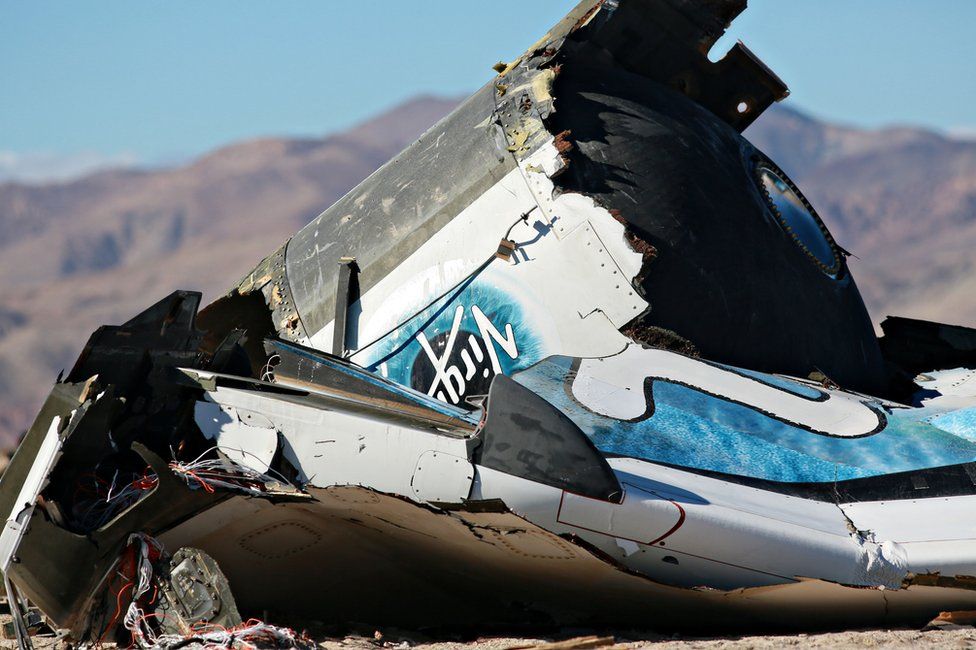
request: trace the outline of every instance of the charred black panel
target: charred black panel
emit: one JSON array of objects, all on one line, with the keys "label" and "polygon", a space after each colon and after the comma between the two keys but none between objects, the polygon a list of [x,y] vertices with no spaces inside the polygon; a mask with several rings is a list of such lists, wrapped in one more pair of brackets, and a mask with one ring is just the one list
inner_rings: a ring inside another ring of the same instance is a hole
[{"label": "charred black panel", "polygon": [[599,56],[583,47],[566,62],[556,80],[557,109],[549,126],[552,132],[570,131],[574,147],[568,154],[570,165],[558,182],[564,190],[586,193],[621,217],[635,236],[656,248],[657,255],[641,275],[640,288],[652,307],[640,324],[670,329],[694,344],[706,358],[763,371],[805,376],[817,368],[845,387],[883,396],[887,386],[882,358],[863,302],[843,260],[836,278],[825,273],[793,239],[776,218],[759,189],[753,161],[763,155],[730,126],[684,96],[656,82],[614,68],[589,66],[585,60]]},{"label": "charred black panel", "polygon": [[101,326],[93,333],[65,381],[78,383],[98,374],[101,384],[133,385],[154,366],[167,365],[195,366],[199,358],[198,348],[203,335],[195,329],[196,316],[201,296],[198,292],[176,291],[120,326]]},{"label": "charred black panel", "polygon": [[475,451],[473,459],[476,464],[533,481],[597,499],[620,502],[622,491],[615,475],[604,457],[575,423],[539,395],[504,375],[497,375],[492,382],[488,400],[487,419],[481,433],[482,443]]},{"label": "charred black panel", "polygon": [[788,94],[787,86],[739,41],[718,62],[708,60],[707,53],[724,32],[730,22],[746,8],[746,0],[643,0],[638,2],[605,3],[586,26],[570,36],[575,40],[587,40],[591,46],[609,54],[624,69],[672,87],[686,95],[741,132],[770,105]]},{"label": "charred black panel", "polygon": [[912,375],[927,371],[965,367],[976,367],[976,329],[927,321],[896,317],[888,317],[881,325],[884,335],[880,340],[881,348],[886,360]]},{"label": "charred black panel", "polygon": [[243,294],[235,290],[213,302],[199,313],[196,324],[205,334],[201,348],[216,355],[221,345],[236,330],[242,330],[246,334],[238,342],[243,350],[250,368],[234,373],[258,377],[267,359],[263,347],[264,339],[275,332],[275,327],[272,317],[272,311],[267,307],[262,293],[258,290]]}]

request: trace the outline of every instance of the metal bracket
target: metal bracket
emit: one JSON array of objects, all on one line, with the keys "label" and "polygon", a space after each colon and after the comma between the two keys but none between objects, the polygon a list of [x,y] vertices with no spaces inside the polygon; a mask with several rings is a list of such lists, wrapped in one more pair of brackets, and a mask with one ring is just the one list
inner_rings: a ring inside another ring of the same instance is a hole
[{"label": "metal bracket", "polygon": [[354,257],[343,257],[339,259],[340,271],[336,290],[335,315],[333,335],[332,354],[336,356],[343,356],[347,350],[346,340],[348,327],[350,305],[358,298],[358,278],[359,268]]}]

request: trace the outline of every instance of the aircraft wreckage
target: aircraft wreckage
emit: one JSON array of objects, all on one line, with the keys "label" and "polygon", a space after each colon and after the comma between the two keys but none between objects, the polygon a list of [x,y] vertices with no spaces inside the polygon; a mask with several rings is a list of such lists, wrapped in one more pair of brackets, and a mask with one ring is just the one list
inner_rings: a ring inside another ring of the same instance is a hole
[{"label": "aircraft wreckage", "polygon": [[923,623],[942,610],[976,610],[976,330],[891,317],[878,339],[840,248],[799,190],[779,167],[739,134],[788,88],[740,43],[717,63],[705,56],[745,0],[586,0],[482,89],[260,263],[237,287],[198,313],[200,294],[178,291],[124,324],[97,329],[71,371],[56,384],[0,483],[0,508],[9,513],[0,540],[0,562],[21,643],[29,643],[30,612],[38,611],[77,641],[161,644],[263,614],[417,627],[525,624],[611,624],[679,630],[793,629]]}]

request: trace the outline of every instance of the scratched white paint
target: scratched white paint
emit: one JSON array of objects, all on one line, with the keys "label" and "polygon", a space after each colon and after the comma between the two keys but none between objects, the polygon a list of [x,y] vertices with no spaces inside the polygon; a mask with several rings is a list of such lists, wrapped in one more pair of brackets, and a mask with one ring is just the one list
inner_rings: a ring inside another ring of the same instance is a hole
[{"label": "scratched white paint", "polygon": [[[630,284],[640,268],[641,257],[626,244],[623,227],[607,211],[582,195],[566,194],[552,201],[554,186],[549,176],[561,166],[557,152],[551,141],[490,188],[396,268],[361,297],[358,338],[360,344],[369,343],[466,277],[494,253],[508,230],[519,247],[511,261],[496,260],[480,275],[530,308],[529,318],[539,330],[534,335],[545,342],[548,354],[595,356],[619,352],[629,340],[617,330],[646,309],[647,305]],[[485,313],[496,336],[490,353],[507,353],[506,346],[518,346],[519,332],[510,337],[503,323],[492,323]],[[327,350],[331,345],[333,323],[310,336],[311,346]],[[365,362],[369,355],[352,355],[352,361]],[[527,222],[519,222],[519,216],[531,211]],[[539,196],[550,197],[540,204]]]}]

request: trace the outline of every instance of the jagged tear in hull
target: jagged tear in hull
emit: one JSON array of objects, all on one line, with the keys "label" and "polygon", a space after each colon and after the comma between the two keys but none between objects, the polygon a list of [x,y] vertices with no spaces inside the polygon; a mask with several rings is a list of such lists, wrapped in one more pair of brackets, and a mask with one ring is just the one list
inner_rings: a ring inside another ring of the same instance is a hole
[{"label": "jagged tear in hull", "polygon": [[681,94],[654,81],[620,70],[568,62],[556,79],[553,90],[558,107],[551,120],[553,132],[569,131],[575,144],[565,173],[557,180],[561,189],[588,195],[620,217],[637,240],[651,246],[657,253],[645,266],[637,283],[651,310],[634,325],[651,325],[681,334],[707,359],[769,372],[805,377],[817,367],[841,385],[877,396],[889,393],[885,370],[872,325],[852,277],[846,270],[833,277],[811,262],[774,219],[756,218],[767,209],[754,178],[755,163],[766,157],[728,125]]}]

